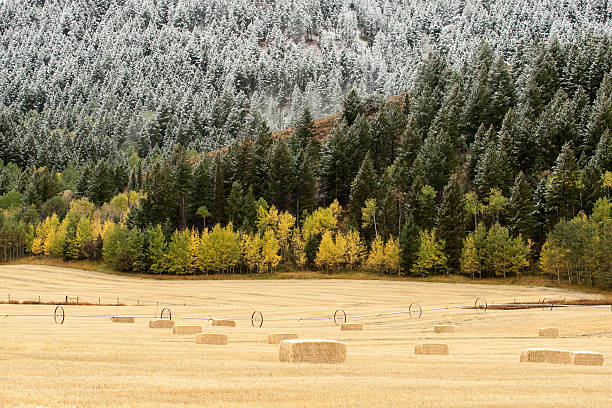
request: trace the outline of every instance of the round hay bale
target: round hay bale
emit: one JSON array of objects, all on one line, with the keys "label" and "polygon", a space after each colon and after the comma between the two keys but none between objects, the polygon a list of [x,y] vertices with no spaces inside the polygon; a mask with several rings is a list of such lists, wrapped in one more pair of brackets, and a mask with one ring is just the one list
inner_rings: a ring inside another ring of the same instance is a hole
[{"label": "round hay bale", "polygon": [[115,323],[135,323],[135,317],[127,316],[113,316],[111,320]]},{"label": "round hay bale", "polygon": [[447,344],[437,344],[431,343],[429,344],[419,344],[415,345],[414,353],[418,355],[449,355],[449,348]]},{"label": "round hay bale", "polygon": [[214,333],[203,333],[196,335],[196,344],[201,344],[224,345],[228,345],[228,336],[224,334]]},{"label": "round hay bale", "polygon": [[149,321],[149,328],[173,328],[174,326],[174,322],[175,321],[171,320],[161,319],[163,320],[155,320]]},{"label": "round hay bale", "polygon": [[341,331],[362,331],[363,329],[363,324],[361,323],[343,323],[341,326]]},{"label": "round hay bale", "polygon": [[220,320],[214,319],[212,321],[212,326],[221,326],[232,327],[236,327],[236,322],[232,320],[226,320],[218,319]]},{"label": "round hay bale", "polygon": [[268,343],[271,344],[278,344],[283,340],[297,339],[298,335],[294,333],[272,333],[268,335]]},{"label": "round hay bale", "polygon": [[434,326],[434,332],[437,333],[453,333],[455,332],[455,328],[453,325],[447,324],[439,324]]},{"label": "round hay bale", "polygon": [[604,356],[602,353],[585,351],[578,351],[576,352],[572,352],[572,357],[575,365],[595,365],[599,366],[603,365],[604,361]]},{"label": "round hay bale", "polygon": [[339,341],[318,339],[293,339],[291,340],[282,340],[279,349],[279,358],[281,362],[299,362],[322,363],[341,363],[345,361],[347,352],[345,343]]},{"label": "round hay bale", "polygon": [[568,351],[552,349],[538,348],[532,348],[523,350],[520,357],[520,362],[542,363],[565,364],[572,364],[572,353]]},{"label": "round hay bale", "polygon": [[181,335],[198,334],[202,332],[202,327],[198,325],[175,325],[173,328],[173,334]]},{"label": "round hay bale", "polygon": [[554,338],[559,337],[559,330],[558,328],[550,327],[546,327],[544,328],[540,328],[539,331],[539,337]]}]

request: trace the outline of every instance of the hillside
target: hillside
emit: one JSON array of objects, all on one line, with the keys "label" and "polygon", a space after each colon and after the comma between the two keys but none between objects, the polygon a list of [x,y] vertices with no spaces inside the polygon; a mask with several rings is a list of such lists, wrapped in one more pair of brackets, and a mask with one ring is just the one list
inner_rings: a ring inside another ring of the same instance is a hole
[{"label": "hillside", "polygon": [[274,132],[293,125],[306,105],[317,119],[337,112],[346,93],[353,88],[361,95],[395,95],[412,87],[418,64],[431,50],[440,50],[455,68],[460,68],[484,39],[513,66],[527,39],[571,41],[588,32],[599,35],[610,31],[611,11],[606,1],[508,0],[451,0],[398,2],[386,0],[287,0],[271,2],[245,2],[241,0],[110,0],[96,1],[94,6],[77,0],[32,1],[7,0],[0,3],[0,159],[23,168],[34,165],[62,170],[70,163],[77,165],[102,159],[126,158],[135,152],[141,157],[167,155],[177,143],[200,152],[222,147],[251,129],[263,118]]}]

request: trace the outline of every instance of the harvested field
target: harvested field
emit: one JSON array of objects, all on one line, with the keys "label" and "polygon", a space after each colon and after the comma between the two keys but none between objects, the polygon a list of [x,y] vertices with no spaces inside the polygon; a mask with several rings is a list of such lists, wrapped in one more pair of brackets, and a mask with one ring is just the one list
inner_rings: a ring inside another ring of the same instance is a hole
[{"label": "harvested field", "polygon": [[[489,303],[527,302],[542,298],[574,300],[596,297],[584,293],[551,288],[414,282],[329,280],[239,281],[162,281],[137,279],[62,268],[12,265],[0,267],[0,295],[9,293],[16,299],[64,299],[67,294],[109,303],[118,298],[129,307],[66,305],[64,325],[53,324],[53,305],[0,304],[0,407],[260,407],[264,400],[267,407],[390,407],[407,406],[466,407],[611,407],[609,388],[612,366],[608,357],[601,366],[564,364],[521,364],[518,357],[525,348],[542,348],[603,353],[603,359],[612,353],[612,314],[609,308],[548,308],[482,311],[466,309],[426,311],[437,306],[473,304],[476,297],[486,298]],[[346,362],[338,364],[280,363],[278,346],[268,345],[268,333],[295,333],[301,338],[331,339],[347,343]],[[237,322],[236,328],[216,327],[215,332],[232,335],[229,344],[222,347],[197,345],[196,335],[174,336],[171,330],[151,330],[148,325],[168,302],[176,325],[201,325],[210,328],[208,321],[191,320],[183,317],[231,318]],[[339,308],[350,316],[406,310],[415,301],[424,309],[421,319],[411,319],[407,314],[351,319],[368,325],[364,332],[343,332],[330,320],[299,320],[311,316],[331,316]],[[452,352],[447,356],[415,356],[415,345],[439,342],[447,343]],[[109,318],[78,318],[71,315],[136,316],[136,324],[113,324]],[[453,335],[435,335],[431,327],[440,322],[450,322],[458,329]],[[561,327],[563,338],[539,338],[539,327]],[[249,320],[254,310],[260,310],[265,318],[262,328],[253,328]],[[46,314],[41,317],[4,317],[13,314]],[[148,300],[147,305],[135,306],[137,300]]]}]

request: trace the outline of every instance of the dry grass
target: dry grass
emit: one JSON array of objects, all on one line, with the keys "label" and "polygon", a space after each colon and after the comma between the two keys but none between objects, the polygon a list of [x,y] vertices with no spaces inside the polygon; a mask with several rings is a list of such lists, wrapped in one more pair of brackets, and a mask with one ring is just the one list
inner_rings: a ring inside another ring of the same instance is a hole
[{"label": "dry grass", "polygon": [[[197,306],[171,306],[173,320],[180,325],[195,323],[184,316],[249,319],[253,310],[261,310],[265,320],[262,328],[253,328],[248,321],[237,320],[237,328],[215,328],[219,333],[232,335],[228,346],[208,348],[195,343],[195,335],[175,336],[170,329],[150,330],[148,324],[163,306],[64,306],[67,316],[63,326],[55,325],[52,317],[3,317],[4,313],[53,314],[52,305],[0,305],[0,407],[221,407],[396,407],[400,406],[471,407],[578,407],[601,408],[611,406],[609,387],[612,366],[607,360],[600,366],[533,364],[520,363],[518,357],[525,348],[547,347],[565,350],[588,350],[609,355],[612,333],[610,309],[540,309],[479,311],[462,309],[422,313],[422,319],[410,319],[406,314],[358,320],[368,325],[363,332],[342,332],[331,320],[311,321],[296,319],[311,316],[330,316],[340,307],[350,315],[406,310],[413,301],[426,308],[439,306],[473,304],[475,297],[485,297],[489,303],[523,302],[545,298],[575,300],[590,297],[583,292],[554,288],[399,281],[346,280],[218,281],[145,280],[71,269],[17,265],[0,267],[0,295],[10,293],[19,299],[73,295],[86,299],[150,299]],[[295,333],[301,337],[339,340],[347,344],[347,360],[342,364],[279,363],[279,346],[268,344],[267,333]],[[452,350],[449,356],[414,356],[415,344],[443,342]],[[144,316],[131,325],[112,324],[109,318],[75,318],[72,314]],[[562,327],[564,337],[547,339],[537,337],[539,327]],[[433,334],[432,325],[446,321],[458,327],[455,334]],[[275,318],[296,318],[290,321],[271,321]]]}]

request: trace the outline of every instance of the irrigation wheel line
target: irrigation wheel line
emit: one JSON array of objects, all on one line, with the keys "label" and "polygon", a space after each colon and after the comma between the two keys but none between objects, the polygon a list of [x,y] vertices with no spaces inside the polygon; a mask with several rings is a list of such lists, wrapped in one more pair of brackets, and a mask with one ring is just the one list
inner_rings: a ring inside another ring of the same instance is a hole
[{"label": "irrigation wheel line", "polygon": [[[261,328],[264,320],[263,315],[260,311],[254,311],[251,316],[251,323],[252,327]],[[259,322],[258,326],[257,322]],[[235,320],[237,319],[232,319]]]},{"label": "irrigation wheel line", "polygon": [[172,314],[171,310],[167,307],[164,307],[161,311],[160,315],[160,319],[163,320],[164,320],[164,312],[167,311],[168,315],[168,320],[172,320]]},{"label": "irrigation wheel line", "polygon": [[486,300],[486,299],[478,297],[474,302],[474,309],[479,310],[483,310],[481,311],[486,312],[488,308],[488,304]]},{"label": "irrigation wheel line", "polygon": [[[414,316],[416,316],[417,312],[418,311],[418,315],[416,318],[419,319],[421,318],[422,314],[422,309],[419,303],[412,303],[409,307],[408,311],[411,318],[415,318]],[[418,310],[417,311],[417,306],[418,308]]]},{"label": "irrigation wheel line", "polygon": [[342,323],[346,323],[347,319],[347,316],[344,310],[342,309],[338,309],[334,312],[333,319],[334,323],[337,327],[339,325],[339,321],[343,319]]},{"label": "irrigation wheel line", "polygon": [[63,307],[58,305],[55,309],[53,314],[54,322],[57,324],[61,325],[64,323],[65,317],[65,312]]}]

